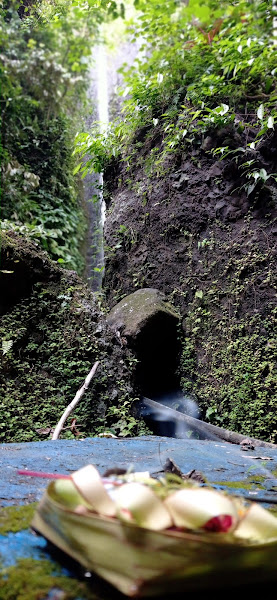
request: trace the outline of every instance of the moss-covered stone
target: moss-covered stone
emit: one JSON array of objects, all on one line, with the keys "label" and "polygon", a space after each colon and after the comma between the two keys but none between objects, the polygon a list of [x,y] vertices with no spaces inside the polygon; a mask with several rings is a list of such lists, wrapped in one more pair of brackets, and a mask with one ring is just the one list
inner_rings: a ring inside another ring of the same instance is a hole
[{"label": "moss-covered stone", "polygon": [[[0,442],[36,441],[48,437],[69,403],[73,398],[96,360],[100,363],[96,374],[84,397],[72,416],[78,420],[70,430],[70,420],[62,434],[66,437],[94,435],[113,425],[117,434],[122,434],[115,411],[107,417],[110,406],[117,409],[124,403],[124,415],[128,421],[134,396],[132,383],[133,357],[129,349],[121,346],[116,336],[108,327],[105,320],[106,311],[98,294],[93,294],[75,272],[60,269],[36,245],[15,234],[2,235],[2,277],[6,278],[5,291],[0,318],[0,343],[2,347],[0,354]],[[133,418],[130,433],[137,434],[139,430]]]},{"label": "moss-covered stone", "polygon": [[129,295],[122,300],[112,309],[107,317],[107,321],[113,330],[119,330],[124,335],[135,338],[141,332],[143,328],[148,326],[150,321],[160,316],[166,322],[170,320],[173,328],[179,319],[179,315],[169,303],[165,301],[165,296],[156,289],[147,288],[138,290],[132,294]]}]

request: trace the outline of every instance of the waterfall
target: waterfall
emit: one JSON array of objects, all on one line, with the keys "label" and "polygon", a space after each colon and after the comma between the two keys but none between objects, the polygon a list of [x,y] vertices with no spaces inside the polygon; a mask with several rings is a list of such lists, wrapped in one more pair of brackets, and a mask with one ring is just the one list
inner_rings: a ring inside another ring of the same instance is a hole
[{"label": "waterfall", "polygon": [[[107,135],[109,120],[109,106],[108,83],[108,76],[107,58],[105,48],[103,44],[98,47],[96,63],[97,67],[97,109],[100,133],[101,133],[105,136]],[[104,228],[106,207],[103,195],[103,173],[100,173],[99,178],[99,192],[100,214],[100,221],[99,226],[101,231],[101,235],[99,252],[102,271],[101,272],[101,285],[104,274]]]},{"label": "waterfall", "polygon": [[[86,248],[86,269],[84,275],[88,282],[92,290],[96,292],[101,290],[104,271],[104,238],[103,231],[105,219],[105,204],[103,196],[103,174],[89,173],[84,180],[84,200],[88,223],[88,230]],[[99,132],[106,136],[109,121],[108,100],[108,90],[107,61],[105,48],[102,44],[98,46],[95,59],[95,63],[92,67],[89,74],[90,82],[88,90],[88,97],[91,102],[92,108],[91,112],[86,119],[86,129],[89,131],[96,120],[99,124]]]},{"label": "waterfall", "polygon": [[103,135],[107,135],[107,129],[109,121],[109,109],[108,86],[108,75],[107,58],[105,48],[103,44],[98,46],[96,61],[97,73],[97,108],[100,131]]},{"label": "waterfall", "polygon": [[[100,43],[96,50],[95,61],[90,73],[90,84],[88,92],[88,96],[94,109],[86,120],[86,128],[88,132],[95,121],[99,122],[99,132],[104,136],[108,136],[109,114],[109,98],[115,94],[117,87],[123,84],[122,76],[118,74],[118,69],[125,63],[132,64],[137,56],[141,57],[143,52],[142,45],[143,40],[139,39],[135,44],[124,41],[118,45],[114,54],[109,54],[109,64],[108,64],[106,48],[104,43]],[[101,291],[104,272],[104,234],[105,212],[105,202],[103,196],[103,173],[97,174],[93,173],[86,176],[84,180],[84,196],[89,227],[87,244],[86,271],[84,275],[93,291]],[[120,111],[122,100],[118,95],[117,99],[118,105],[116,111]]]}]

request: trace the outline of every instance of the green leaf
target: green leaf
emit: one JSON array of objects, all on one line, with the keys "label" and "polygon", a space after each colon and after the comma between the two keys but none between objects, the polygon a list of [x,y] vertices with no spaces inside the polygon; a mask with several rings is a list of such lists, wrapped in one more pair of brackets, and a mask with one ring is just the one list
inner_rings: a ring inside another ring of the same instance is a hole
[{"label": "green leaf", "polygon": [[258,119],[262,120],[264,116],[264,106],[265,105],[261,104],[258,109],[257,111],[257,115]]},{"label": "green leaf", "polygon": [[259,175],[263,181],[266,181],[269,177],[269,175],[268,175],[266,170],[263,168],[259,171]]},{"label": "green leaf", "polygon": [[73,175],[77,174],[81,167],[83,163],[82,162],[80,163],[75,167],[73,171]]},{"label": "green leaf", "polygon": [[3,355],[6,355],[11,349],[13,345],[13,340],[3,340],[2,343],[2,351]]},{"label": "green leaf", "polygon": [[203,297],[203,291],[201,290],[197,290],[195,294],[195,298],[197,298],[202,299]]},{"label": "green leaf", "polygon": [[215,109],[215,113],[216,112],[220,115],[222,116],[228,112],[229,110],[229,105],[222,103],[220,106]]}]

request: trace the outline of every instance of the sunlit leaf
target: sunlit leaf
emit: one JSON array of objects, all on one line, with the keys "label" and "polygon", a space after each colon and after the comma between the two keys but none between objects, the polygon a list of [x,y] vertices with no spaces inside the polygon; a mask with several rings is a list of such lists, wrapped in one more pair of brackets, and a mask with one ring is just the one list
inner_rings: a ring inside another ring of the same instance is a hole
[{"label": "sunlit leaf", "polygon": [[197,290],[195,293],[195,297],[201,299],[203,298],[203,291],[201,290]]},{"label": "sunlit leaf", "polygon": [[261,120],[263,119],[264,115],[264,106],[265,105],[261,104],[258,109],[257,112],[257,117]]},{"label": "sunlit leaf", "polygon": [[74,169],[73,171],[73,175],[77,174],[82,166],[83,163],[79,163]]},{"label": "sunlit leaf", "polygon": [[8,354],[8,353],[12,348],[13,344],[13,340],[3,340],[2,343],[2,354],[4,355]]}]

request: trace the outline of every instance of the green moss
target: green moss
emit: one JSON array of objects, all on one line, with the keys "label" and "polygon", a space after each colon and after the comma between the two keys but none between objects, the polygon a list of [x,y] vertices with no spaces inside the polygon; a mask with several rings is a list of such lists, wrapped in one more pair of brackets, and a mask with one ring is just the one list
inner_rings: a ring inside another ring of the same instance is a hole
[{"label": "green moss", "polygon": [[227,488],[238,489],[250,489],[254,488],[253,483],[247,483],[244,481],[216,481],[212,483],[214,484],[212,485],[223,486]]},{"label": "green moss", "polygon": [[10,532],[14,532],[20,531],[29,527],[35,511],[37,503],[32,503],[28,505],[18,506],[12,506],[0,508],[0,535],[4,535]]},{"label": "green moss", "polygon": [[[131,414],[132,401],[132,374],[136,364],[132,360],[132,352],[126,347],[122,348],[114,334],[107,326],[105,310],[97,295],[93,294],[74,272],[66,272],[54,266],[45,253],[38,252],[36,247],[13,234],[11,243],[8,236],[1,237],[6,245],[3,255],[7,259],[16,256],[16,251],[11,244],[16,244],[19,253],[23,243],[20,262],[16,259],[13,264],[23,266],[12,282],[8,281],[7,293],[11,296],[9,305],[0,312],[0,342],[13,342],[7,352],[0,352],[0,442],[12,442],[35,441],[47,438],[59,420],[69,402],[73,399],[95,361],[99,361],[99,367],[82,401],[76,408],[72,417],[77,419],[76,428],[71,431],[69,422],[61,436],[74,439],[74,434],[82,437],[95,435],[111,426],[116,426],[120,409],[124,404],[124,416],[132,420],[132,428],[127,435],[139,433],[139,419],[136,425]],[[2,269],[12,269],[7,261]],[[108,411],[113,405],[118,413]],[[119,429],[120,435],[126,435],[126,427],[123,432]]]},{"label": "green moss", "polygon": [[238,489],[243,489],[250,490],[254,488],[265,489],[267,489],[262,484],[263,480],[264,482],[265,477],[256,475],[252,475],[247,478],[248,479],[233,481],[217,481],[213,482],[213,485],[223,486],[227,488]]},{"label": "green moss", "polygon": [[[0,600],[41,600],[46,598],[50,590],[54,588],[61,591],[61,595],[57,596],[63,600],[75,600],[79,599],[86,600],[96,600],[96,598],[100,598],[99,594],[93,592],[85,582],[81,582],[76,579],[63,576],[51,562],[46,560],[22,559],[16,565],[3,569],[0,578]],[[55,569],[55,575],[52,574]]]},{"label": "green moss", "polygon": [[[205,266],[205,276],[201,282],[201,289],[194,283],[188,267],[188,274],[182,278],[182,289],[191,289],[186,318],[184,324],[185,336],[183,354],[180,361],[180,370],[183,389],[195,393],[202,411],[202,418],[217,425],[246,435],[273,442],[277,440],[277,383],[276,360],[277,355],[276,336],[277,313],[274,298],[274,253],[265,245],[266,233],[265,225],[252,224],[250,215],[247,215],[239,230],[228,228],[228,237],[222,223],[214,223],[214,229],[209,232],[209,238],[212,246],[204,246],[200,244],[197,250],[201,264]],[[214,261],[220,254],[220,261]]]}]

